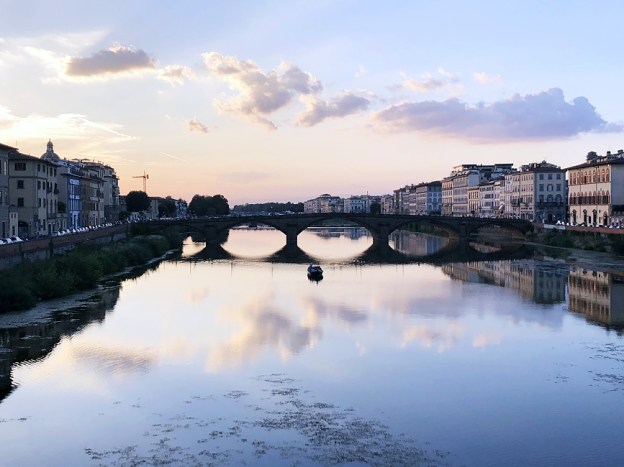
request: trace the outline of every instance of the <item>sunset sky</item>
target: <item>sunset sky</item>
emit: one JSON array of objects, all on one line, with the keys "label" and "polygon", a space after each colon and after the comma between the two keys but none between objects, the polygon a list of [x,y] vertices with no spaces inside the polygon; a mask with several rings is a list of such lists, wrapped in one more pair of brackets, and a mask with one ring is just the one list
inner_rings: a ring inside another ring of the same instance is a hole
[{"label": "sunset sky", "polygon": [[545,160],[566,167],[583,162],[588,151],[616,151],[624,147],[624,113],[621,23],[624,16],[624,1],[357,1],[353,0],[275,1],[177,1],[0,0],[0,142],[37,157],[44,153],[49,138],[62,158],[90,158],[115,167],[123,193],[142,189],[142,180],[132,177],[149,173],[148,195],[190,198],[195,194],[222,194],[233,204],[270,201],[304,201],[325,192],[339,196],[389,193],[403,185],[444,178],[455,164],[512,162],[516,165]]}]

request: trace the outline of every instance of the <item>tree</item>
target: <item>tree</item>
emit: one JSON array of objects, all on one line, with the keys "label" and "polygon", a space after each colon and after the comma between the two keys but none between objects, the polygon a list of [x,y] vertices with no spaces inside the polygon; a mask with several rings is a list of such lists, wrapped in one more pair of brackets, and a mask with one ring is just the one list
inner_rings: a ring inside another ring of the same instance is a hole
[{"label": "tree", "polygon": [[370,205],[370,213],[373,214],[380,214],[381,212],[381,206],[379,202],[372,202]]},{"label": "tree", "polygon": [[145,192],[141,191],[130,191],[126,196],[126,205],[127,211],[132,212],[140,212],[148,210],[150,206],[150,200],[148,196]]},{"label": "tree", "polygon": [[188,211],[193,213],[198,216],[217,215],[225,215],[229,214],[230,210],[228,202],[226,198],[219,194],[212,196],[196,195],[195,194],[188,206]]},{"label": "tree", "polygon": [[158,205],[159,217],[173,217],[176,212],[176,203],[172,198],[168,197],[159,201]]}]

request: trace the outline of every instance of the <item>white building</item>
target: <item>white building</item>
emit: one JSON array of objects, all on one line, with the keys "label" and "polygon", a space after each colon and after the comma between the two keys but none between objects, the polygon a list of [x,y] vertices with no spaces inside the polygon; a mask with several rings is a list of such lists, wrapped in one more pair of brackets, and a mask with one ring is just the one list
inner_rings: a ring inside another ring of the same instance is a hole
[{"label": "white building", "polygon": [[624,151],[620,149],[616,155],[607,152],[606,156],[599,156],[594,152],[589,152],[585,163],[568,168],[567,173],[569,192],[568,196],[569,214],[568,221],[574,223],[598,226],[608,226],[615,223],[624,224]]}]

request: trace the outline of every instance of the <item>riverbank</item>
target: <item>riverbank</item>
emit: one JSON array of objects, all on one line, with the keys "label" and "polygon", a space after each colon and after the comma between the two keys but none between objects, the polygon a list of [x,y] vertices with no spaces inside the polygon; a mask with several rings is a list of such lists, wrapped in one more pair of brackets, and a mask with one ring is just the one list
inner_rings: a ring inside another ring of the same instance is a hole
[{"label": "riverbank", "polygon": [[74,293],[94,288],[103,278],[123,271],[130,267],[142,265],[154,258],[160,257],[172,248],[179,246],[179,241],[175,235],[142,235],[104,245],[83,245],[68,253],[39,261],[27,261],[10,268],[0,271],[0,313],[29,309],[41,301],[69,296]]}]

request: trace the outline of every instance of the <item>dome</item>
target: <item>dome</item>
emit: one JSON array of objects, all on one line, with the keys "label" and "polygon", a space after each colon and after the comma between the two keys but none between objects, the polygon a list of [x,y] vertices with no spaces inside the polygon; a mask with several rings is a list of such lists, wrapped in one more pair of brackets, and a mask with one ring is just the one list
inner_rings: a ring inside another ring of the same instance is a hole
[{"label": "dome", "polygon": [[51,162],[56,163],[60,162],[61,158],[54,152],[53,148],[53,144],[50,139],[47,145],[47,150],[41,157],[41,159]]}]

